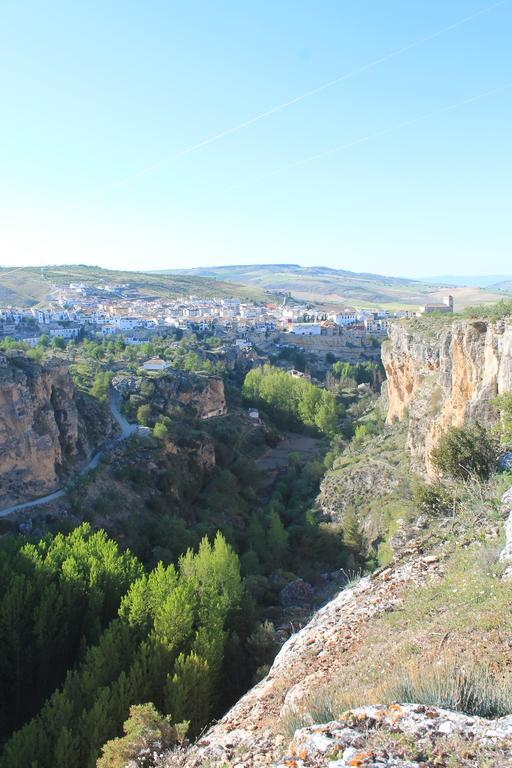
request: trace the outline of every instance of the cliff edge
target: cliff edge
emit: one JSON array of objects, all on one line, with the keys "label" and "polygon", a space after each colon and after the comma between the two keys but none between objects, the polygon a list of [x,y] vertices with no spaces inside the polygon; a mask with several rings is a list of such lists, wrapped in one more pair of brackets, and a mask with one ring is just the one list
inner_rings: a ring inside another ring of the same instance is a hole
[{"label": "cliff edge", "polygon": [[106,437],[112,426],[110,420],[93,401],[75,390],[66,361],[55,358],[41,365],[21,354],[8,357],[1,355],[0,363],[0,506],[17,503],[31,497],[43,495],[53,490],[61,476],[76,463],[89,458],[97,441]]},{"label": "cliff edge", "polygon": [[435,473],[431,461],[431,453],[442,433],[450,426],[460,426],[467,422],[477,422],[487,427],[496,420],[496,412],[491,401],[498,394],[512,390],[512,318],[493,322],[486,320],[454,320],[449,322],[435,318],[427,319],[403,321],[390,325],[389,337],[382,346],[382,359],[387,378],[387,390],[389,402],[388,422],[408,418],[408,443],[413,471],[433,477]]}]

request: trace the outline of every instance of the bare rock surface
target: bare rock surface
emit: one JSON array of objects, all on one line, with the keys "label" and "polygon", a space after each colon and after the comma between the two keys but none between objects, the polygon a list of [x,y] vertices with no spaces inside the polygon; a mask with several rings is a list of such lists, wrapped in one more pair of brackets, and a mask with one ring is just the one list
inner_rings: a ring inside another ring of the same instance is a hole
[{"label": "bare rock surface", "polygon": [[[170,406],[180,405],[197,418],[207,418],[212,415],[220,415],[226,412],[226,404],[224,388],[224,383],[221,377],[174,370],[152,378],[149,381],[154,390],[151,398],[153,406],[165,413]],[[112,379],[112,387],[125,397],[140,394],[144,386],[148,384],[148,380],[140,376],[125,374],[120,374]]]},{"label": "bare rock surface", "polygon": [[78,462],[87,460],[95,447],[96,440],[105,438],[112,429],[111,419],[85,397],[77,392],[73,384],[66,361],[56,358],[42,365],[21,354],[8,357],[0,355],[0,507],[53,491],[60,476]]},{"label": "bare rock surface", "polygon": [[346,589],[316,613],[310,622],[283,645],[267,676],[244,696],[223,718],[210,728],[200,740],[183,754],[169,755],[163,763],[166,768],[183,765],[189,768],[199,768],[206,764],[250,768],[269,766],[279,760],[285,750],[284,737],[278,733],[281,715],[298,705],[316,690],[321,682],[343,669],[344,654],[357,644],[365,625],[375,616],[399,607],[405,590],[441,576],[443,567],[438,557],[417,552],[409,560],[361,579],[356,585]]},{"label": "bare rock surface", "polygon": [[512,765],[512,716],[491,720],[466,715],[434,707],[410,704],[392,704],[388,706],[370,706],[358,708],[344,713],[341,720],[297,730],[285,756],[278,762],[278,768],[379,768],[417,768],[434,765],[441,767],[454,765],[452,745],[457,744],[459,766],[477,765],[478,752],[488,755],[491,762],[485,763],[499,768]]}]

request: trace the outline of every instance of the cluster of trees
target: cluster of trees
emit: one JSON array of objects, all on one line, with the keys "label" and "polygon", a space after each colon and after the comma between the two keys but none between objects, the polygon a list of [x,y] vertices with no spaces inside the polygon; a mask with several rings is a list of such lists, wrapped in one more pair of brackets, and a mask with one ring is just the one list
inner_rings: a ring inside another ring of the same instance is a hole
[{"label": "cluster of trees", "polygon": [[31,347],[27,343],[8,336],[0,341],[0,350],[8,353],[19,350],[24,351],[27,356],[39,362],[43,361],[46,355],[46,350],[50,349],[58,351],[62,350],[66,348],[66,342],[62,337],[58,336],[51,338],[46,335],[41,335],[35,347]]},{"label": "cluster of trees", "polygon": [[336,399],[332,392],[319,388],[303,378],[296,378],[285,372],[269,365],[253,369],[246,375],[243,386],[243,394],[246,399],[267,409],[278,425],[283,428],[306,427],[330,436],[335,434],[338,428],[340,412]]},{"label": "cluster of trees", "polygon": [[268,501],[262,508],[254,508],[250,513],[243,537],[238,539],[242,572],[247,579],[247,588],[257,601],[267,605],[272,602],[272,587],[267,577],[280,571],[314,581],[320,572],[353,565],[354,555],[359,554],[352,551],[351,543],[347,543],[342,527],[333,524],[320,522],[314,511],[314,502],[319,490],[319,483],[324,471],[323,464],[313,461],[302,468],[292,454],[289,469],[276,484]]},{"label": "cluster of trees", "polygon": [[219,346],[218,340],[214,337],[199,342],[194,334],[182,338],[182,332],[177,329],[168,336],[143,342],[137,345],[127,345],[121,337],[115,340],[106,339],[90,340],[86,339],[78,349],[85,359],[106,363],[111,363],[118,360],[133,366],[141,359],[157,356],[167,361],[175,368],[190,371],[207,371],[211,373],[222,373],[225,369],[220,363],[211,361],[208,357],[203,354],[205,350],[213,349]]},{"label": "cluster of trees", "polygon": [[101,532],[93,534],[89,526],[84,525],[67,536],[60,535],[40,540],[37,544],[25,543],[20,536],[0,548],[0,720],[0,739],[26,721],[64,678],[67,671],[75,662],[85,644],[94,644],[116,613],[122,596],[132,582],[143,574],[142,566],[131,553],[120,553],[117,544]]},{"label": "cluster of trees", "polygon": [[[116,546],[102,534],[92,534],[85,525],[70,535],[38,546],[56,554],[44,557],[53,563],[62,547],[71,547],[74,554],[62,560],[60,580],[54,580],[54,592],[34,604],[32,623],[25,638],[23,625],[11,632],[9,647],[11,655],[2,668],[2,692],[11,707],[15,699],[14,682],[3,685],[24,662],[20,655],[38,653],[38,657],[25,662],[33,665],[28,679],[20,672],[19,706],[31,707],[32,680],[47,676],[40,690],[48,693],[55,680],[52,665],[56,659],[61,671],[66,664],[69,670],[62,686],[51,695],[35,717],[13,735],[6,744],[2,758],[3,768],[33,768],[35,759],[39,768],[66,768],[77,765],[94,768],[102,744],[120,734],[131,705],[151,701],[175,723],[188,721],[190,734],[194,737],[215,712],[219,697],[219,681],[229,629],[243,596],[237,556],[219,533],[212,544],[204,538],[196,555],[190,550],[180,558],[178,567],[159,565],[147,575],[132,554],[118,554]],[[11,597],[3,615],[2,632],[6,632],[15,618],[22,625],[28,609],[21,586],[18,599]],[[65,614],[67,581],[81,584],[69,613]],[[101,551],[110,549],[110,557],[96,558],[90,563],[88,553],[94,542]],[[65,661],[58,658],[62,645],[69,649]],[[66,643],[66,632],[73,633],[73,643]],[[103,630],[105,624],[117,607],[117,614]]]},{"label": "cluster of trees", "polygon": [[492,321],[498,321],[512,316],[512,300],[506,299],[508,300],[501,300],[490,305],[480,305],[466,308],[462,313],[464,317],[475,318],[480,318]]},{"label": "cluster of trees", "polygon": [[332,365],[330,370],[327,375],[327,384],[330,389],[334,389],[347,383],[354,383],[356,384],[367,383],[376,389],[380,386],[384,378],[384,374],[382,365],[368,361],[353,364],[346,362],[336,361]]}]

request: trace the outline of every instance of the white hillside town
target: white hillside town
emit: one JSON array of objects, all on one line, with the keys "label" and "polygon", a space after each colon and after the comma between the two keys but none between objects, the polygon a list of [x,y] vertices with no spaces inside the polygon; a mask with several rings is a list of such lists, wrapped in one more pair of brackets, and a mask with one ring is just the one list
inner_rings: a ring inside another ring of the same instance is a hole
[{"label": "white hillside town", "polygon": [[77,283],[54,287],[55,298],[46,306],[29,308],[6,305],[0,307],[0,339],[10,338],[32,347],[40,343],[43,336],[50,340],[58,337],[66,342],[87,338],[122,338],[125,344],[135,345],[178,330],[183,334],[202,333],[218,337],[226,343],[234,345],[239,352],[247,351],[257,344],[289,344],[319,351],[347,344],[364,345],[371,339],[386,337],[389,320],[417,314],[437,312],[453,312],[453,296],[446,296],[441,303],[427,303],[416,313],[404,311],[390,312],[377,307],[373,309],[342,306],[330,312],[302,303],[244,302],[234,298],[202,298],[192,295],[170,299],[143,296],[132,284],[109,285],[101,281],[96,285]]}]

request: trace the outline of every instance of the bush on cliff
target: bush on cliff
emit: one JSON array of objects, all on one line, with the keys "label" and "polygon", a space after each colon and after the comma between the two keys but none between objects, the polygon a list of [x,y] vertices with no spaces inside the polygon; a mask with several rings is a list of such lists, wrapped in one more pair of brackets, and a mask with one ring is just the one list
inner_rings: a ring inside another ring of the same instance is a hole
[{"label": "bush on cliff", "polygon": [[455,479],[467,480],[473,477],[483,480],[487,480],[496,468],[497,444],[488,431],[478,424],[468,426],[462,427],[451,427],[440,439],[432,454],[432,459],[435,467],[440,474]]}]

